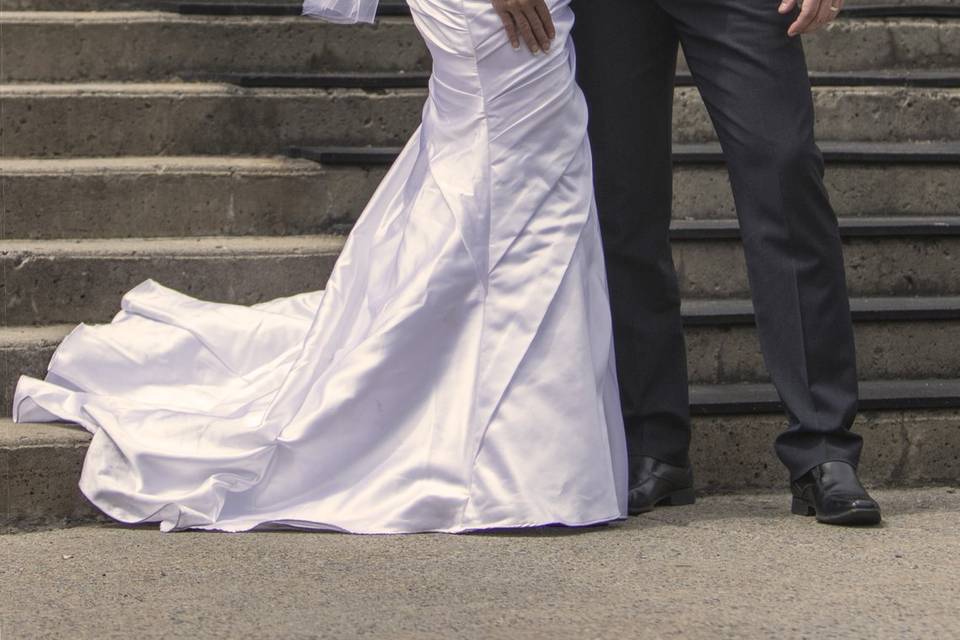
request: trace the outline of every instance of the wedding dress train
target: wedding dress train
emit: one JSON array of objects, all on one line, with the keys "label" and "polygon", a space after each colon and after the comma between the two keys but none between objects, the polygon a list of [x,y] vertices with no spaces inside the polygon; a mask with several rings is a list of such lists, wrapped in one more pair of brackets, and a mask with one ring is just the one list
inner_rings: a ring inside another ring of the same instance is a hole
[{"label": "wedding dress train", "polygon": [[56,349],[44,379],[19,378],[12,413],[19,422],[69,420],[93,433],[80,479],[81,491],[104,512],[121,522],[159,522],[162,531],[190,528],[238,531],[269,524],[369,533],[396,533],[602,522],[626,517],[626,455],[614,364],[606,283],[592,184],[585,104],[574,79],[568,0],[550,0],[558,37],[547,55],[512,49],[489,0],[409,0],[413,19],[433,54],[434,68],[422,121],[355,225],[324,289],[246,306],[198,300],[148,279],[125,294],[111,323],[77,326]]}]

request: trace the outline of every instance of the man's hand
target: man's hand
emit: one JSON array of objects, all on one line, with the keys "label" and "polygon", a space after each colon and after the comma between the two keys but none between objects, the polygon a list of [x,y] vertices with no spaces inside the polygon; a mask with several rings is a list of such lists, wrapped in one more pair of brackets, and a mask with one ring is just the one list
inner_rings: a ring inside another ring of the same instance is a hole
[{"label": "man's hand", "polygon": [[512,46],[516,49],[520,47],[520,37],[524,40],[530,51],[536,54],[541,50],[547,51],[556,34],[552,18],[544,0],[492,0],[493,7],[502,20]]},{"label": "man's hand", "polygon": [[833,20],[839,13],[842,8],[844,0],[795,0],[782,0],[778,10],[780,14],[785,14],[794,9],[799,3],[801,8],[800,13],[797,18],[788,29],[788,35],[792,37],[804,33],[810,33],[818,30]]}]

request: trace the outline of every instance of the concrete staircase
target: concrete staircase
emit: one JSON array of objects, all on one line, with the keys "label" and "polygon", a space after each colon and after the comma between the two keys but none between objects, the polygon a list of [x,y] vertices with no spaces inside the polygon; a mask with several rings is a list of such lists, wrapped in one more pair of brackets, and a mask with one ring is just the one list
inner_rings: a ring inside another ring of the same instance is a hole
[{"label": "concrete staircase", "polygon": [[[340,27],[297,17],[289,2],[262,0],[254,5],[96,0],[0,0],[0,129],[0,272],[3,278],[0,337],[0,475],[0,528],[90,518],[96,514],[75,489],[88,435],[73,425],[15,425],[9,420],[13,388],[20,373],[41,377],[54,347],[77,322],[109,322],[123,292],[148,277],[203,298],[247,304],[323,286],[349,228],[420,115],[430,58],[401,6],[385,4],[385,16],[376,26]],[[935,7],[910,0],[858,1],[830,29],[805,40],[818,110],[818,130],[828,162],[827,180],[841,221],[857,334],[864,409],[856,427],[868,438],[862,473],[873,484],[956,482],[960,467],[960,0],[940,0]],[[706,112],[681,63],[676,102],[675,258],[681,275],[696,423],[695,455],[701,489],[783,489],[786,476],[771,452],[772,439],[785,423],[758,349],[736,221],[723,165]]]}]

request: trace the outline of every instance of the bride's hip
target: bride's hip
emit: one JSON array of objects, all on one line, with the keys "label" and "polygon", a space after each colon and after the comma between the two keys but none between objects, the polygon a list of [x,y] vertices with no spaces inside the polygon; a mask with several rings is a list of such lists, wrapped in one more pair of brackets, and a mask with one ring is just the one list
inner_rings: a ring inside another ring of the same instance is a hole
[{"label": "bride's hip", "polygon": [[[481,19],[490,17],[499,19],[492,0],[407,0],[407,4],[413,13],[425,17],[434,17],[444,21],[455,20],[457,16],[465,16],[471,19]],[[544,0],[551,14],[555,19],[564,17],[564,13],[569,11],[570,0]]]},{"label": "bride's hip", "polygon": [[570,32],[573,25],[573,15],[568,0],[547,0],[557,33],[549,50],[534,55],[523,43],[517,50],[512,47],[501,20],[490,0],[408,0],[413,18],[433,57],[433,77],[431,92],[435,98],[462,108],[472,101],[487,107],[499,102],[509,102],[516,108],[523,108],[523,103],[538,104],[551,96],[569,92],[573,79],[573,53]]}]

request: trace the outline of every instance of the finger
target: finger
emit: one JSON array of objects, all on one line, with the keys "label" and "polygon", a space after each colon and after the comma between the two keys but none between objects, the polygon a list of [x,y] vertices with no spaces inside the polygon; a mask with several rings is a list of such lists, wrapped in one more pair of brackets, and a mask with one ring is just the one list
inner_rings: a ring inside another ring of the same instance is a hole
[{"label": "finger", "polygon": [[534,34],[530,23],[522,12],[518,11],[510,14],[516,23],[519,34],[522,39],[527,45],[529,49],[532,53],[539,53],[540,47]]},{"label": "finger", "polygon": [[543,51],[549,50],[550,43],[550,39],[547,34],[541,19],[539,15],[533,7],[525,7],[524,14],[531,26],[533,34],[536,39],[539,46]]},{"label": "finger", "polygon": [[819,0],[806,0],[801,7],[800,11],[795,20],[788,29],[788,36],[795,36],[803,32],[810,24],[816,16],[816,11],[819,6]]},{"label": "finger", "polygon": [[843,0],[824,0],[819,18],[822,25],[826,25],[836,18],[842,8]]},{"label": "finger", "polygon": [[511,15],[506,11],[497,11],[500,17],[511,45],[514,49],[518,49],[520,45],[519,38],[515,22]]},{"label": "finger", "polygon": [[785,14],[791,11],[796,5],[796,0],[783,0],[779,6],[778,11],[781,14]]},{"label": "finger", "polygon": [[556,37],[556,29],[549,9],[544,1],[545,0],[539,0],[535,5],[536,10],[546,31],[547,36],[552,40]]},{"label": "finger", "polygon": [[792,23],[788,29],[788,35],[793,36],[805,32],[815,19],[821,3],[821,0],[805,0],[798,18]]},{"label": "finger", "polygon": [[833,4],[833,0],[822,0],[818,9],[816,17],[810,26],[806,31],[806,33],[812,33],[819,30],[830,21],[835,13],[832,9]]}]

